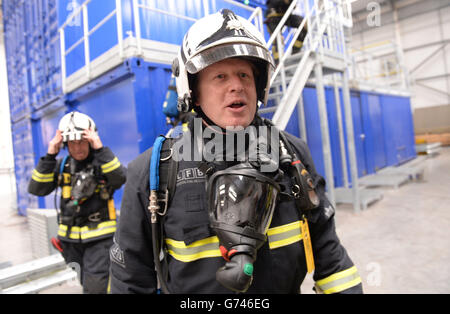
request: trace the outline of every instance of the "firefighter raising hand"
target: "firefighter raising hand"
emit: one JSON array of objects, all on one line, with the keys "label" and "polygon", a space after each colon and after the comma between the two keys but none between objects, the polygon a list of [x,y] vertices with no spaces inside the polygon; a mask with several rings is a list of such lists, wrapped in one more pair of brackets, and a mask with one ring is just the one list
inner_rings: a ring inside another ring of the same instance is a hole
[{"label": "firefighter raising hand", "polygon": [[60,130],[58,129],[53,139],[49,142],[48,151],[47,153],[52,155],[56,155],[59,153],[61,146],[63,142],[63,138]]},{"label": "firefighter raising hand", "polygon": [[92,128],[88,128],[90,129],[85,129],[83,133],[83,139],[87,140],[92,148],[92,149],[97,150],[103,147],[103,145],[97,132]]}]

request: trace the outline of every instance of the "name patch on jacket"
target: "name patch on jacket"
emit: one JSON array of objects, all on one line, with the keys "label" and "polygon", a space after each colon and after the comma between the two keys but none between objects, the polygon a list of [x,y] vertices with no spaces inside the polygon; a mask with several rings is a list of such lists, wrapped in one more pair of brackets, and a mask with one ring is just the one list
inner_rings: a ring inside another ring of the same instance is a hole
[{"label": "name patch on jacket", "polygon": [[204,182],[205,180],[205,174],[197,168],[188,168],[180,170],[179,171],[177,175],[177,185],[180,185],[190,183],[190,184]]}]

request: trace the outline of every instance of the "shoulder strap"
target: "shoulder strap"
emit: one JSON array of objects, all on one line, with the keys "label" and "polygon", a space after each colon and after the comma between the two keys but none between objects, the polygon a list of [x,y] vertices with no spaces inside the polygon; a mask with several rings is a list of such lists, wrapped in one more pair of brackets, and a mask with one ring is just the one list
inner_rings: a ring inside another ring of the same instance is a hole
[{"label": "shoulder strap", "polygon": [[169,204],[172,199],[175,192],[178,168],[178,162],[175,161],[173,157],[172,147],[175,140],[174,138],[168,138],[164,141],[161,153],[161,158],[159,172],[160,170],[160,191],[165,191],[166,189],[169,193]]},{"label": "shoulder strap", "polygon": [[161,200],[165,199],[167,203],[166,206],[168,207],[173,197],[176,186],[176,180],[178,168],[178,164],[172,157],[172,147],[175,139],[171,138],[167,138],[163,136],[158,136],[154,143],[150,163],[150,167],[149,182],[150,190],[158,192],[159,195],[163,195],[163,198],[157,197]]}]

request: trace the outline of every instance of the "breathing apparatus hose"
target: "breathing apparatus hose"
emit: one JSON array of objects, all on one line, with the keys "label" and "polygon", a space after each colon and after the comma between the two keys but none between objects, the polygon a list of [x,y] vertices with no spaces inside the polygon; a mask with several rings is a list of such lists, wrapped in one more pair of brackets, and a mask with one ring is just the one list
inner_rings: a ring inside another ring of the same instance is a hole
[{"label": "breathing apparatus hose", "polygon": [[159,185],[159,167],[161,148],[166,137],[161,136],[156,139],[152,150],[152,154],[150,160],[150,167],[149,186],[150,188],[149,205],[148,209],[151,216],[152,242],[152,246],[155,268],[161,289],[164,294],[170,294],[162,270],[161,263],[159,258],[160,254],[160,247],[159,242],[160,238],[159,225],[159,221],[158,217],[159,213],[158,195]]},{"label": "breathing apparatus hose", "polygon": [[159,257],[160,248],[158,244],[159,240],[159,227],[158,218],[156,221],[151,223],[152,235],[152,247],[155,267],[157,275],[161,288],[162,292],[165,294],[170,294],[162,271],[161,263]]}]

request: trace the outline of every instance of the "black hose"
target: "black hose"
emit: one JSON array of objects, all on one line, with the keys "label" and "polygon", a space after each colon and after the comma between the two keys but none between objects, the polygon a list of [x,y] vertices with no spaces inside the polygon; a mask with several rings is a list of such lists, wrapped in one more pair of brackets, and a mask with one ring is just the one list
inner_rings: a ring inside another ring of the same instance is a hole
[{"label": "black hose", "polygon": [[152,245],[154,260],[154,262],[157,274],[161,287],[162,292],[165,294],[170,294],[170,293],[167,287],[162,270],[160,260],[159,261],[160,250],[158,246],[158,223],[156,222],[151,224],[152,230]]}]

